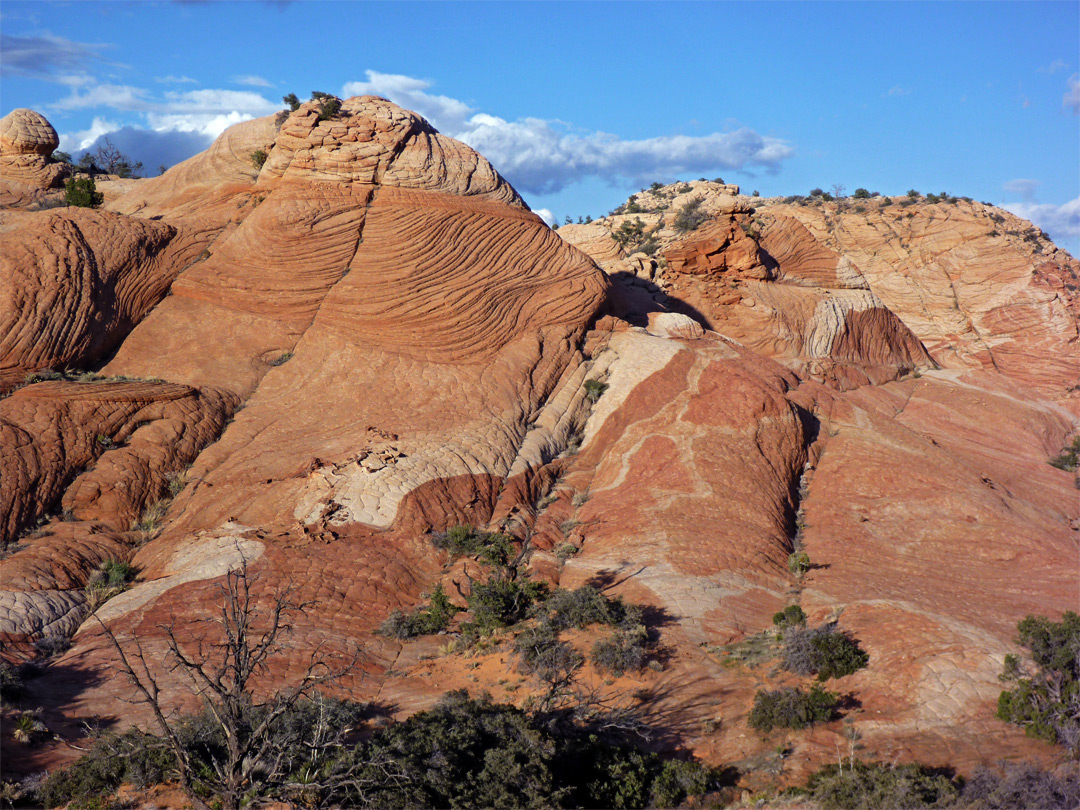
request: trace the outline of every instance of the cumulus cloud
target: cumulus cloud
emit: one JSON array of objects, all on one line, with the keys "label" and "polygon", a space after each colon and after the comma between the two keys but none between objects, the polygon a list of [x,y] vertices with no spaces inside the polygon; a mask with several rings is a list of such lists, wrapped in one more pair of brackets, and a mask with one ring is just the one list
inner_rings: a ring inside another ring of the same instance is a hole
[{"label": "cumulus cloud", "polygon": [[73,157],[76,161],[83,153],[96,151],[107,139],[111,145],[134,161],[144,163],[143,175],[156,176],[160,166],[170,167],[206,149],[215,138],[202,132],[188,131],[158,131],[129,126],[124,126],[103,132],[80,148],[72,151]]},{"label": "cumulus cloud", "polygon": [[48,34],[25,37],[0,34],[0,75],[19,75],[53,80],[57,75],[73,71],[82,72],[101,59],[99,51],[111,47],[105,44],[81,43]]},{"label": "cumulus cloud", "polygon": [[51,109],[63,111],[106,107],[121,111],[144,111],[151,105],[148,92],[144,89],[127,85],[118,85],[106,83],[101,84],[83,81],[81,76],[78,82],[64,82],[71,86],[69,96],[46,106]]},{"label": "cumulus cloud", "polygon": [[1019,216],[1029,220],[1047,233],[1055,240],[1074,239],[1080,237],[1080,196],[1061,205],[1043,204],[1028,202],[1006,203],[1002,207]]},{"label": "cumulus cloud", "polygon": [[1035,192],[1040,184],[1039,180],[1018,178],[1007,182],[1003,185],[1003,189],[1007,192],[1019,195],[1024,200],[1029,202],[1034,200]]},{"label": "cumulus cloud", "polygon": [[1063,97],[1063,107],[1070,109],[1074,115],[1080,115],[1080,73],[1071,75],[1068,81],[1067,86],[1067,90]]},{"label": "cumulus cloud", "polygon": [[121,124],[99,117],[95,117],[89,129],[68,133],[59,133],[59,149],[70,154],[87,149],[100,137],[119,128]]},{"label": "cumulus cloud", "polygon": [[557,191],[586,176],[626,179],[637,182],[689,172],[701,172],[718,169],[744,169],[755,166],[773,170],[794,152],[790,145],[779,139],[763,136],[748,128],[699,136],[662,136],[639,140],[623,140],[616,135],[592,131],[582,131],[556,119],[524,118],[511,121],[478,111],[458,99],[430,93],[431,82],[413,77],[367,71],[367,82],[348,82],[342,90],[345,95],[371,94],[383,96],[426,117],[439,130],[466,143],[485,155],[516,187],[528,192],[543,194]]},{"label": "cumulus cloud", "polygon": [[447,96],[431,94],[426,91],[432,86],[429,81],[398,74],[386,74],[367,69],[368,82],[355,81],[344,84],[343,96],[366,95],[384,96],[399,105],[422,115],[440,130],[449,134],[465,125],[469,116],[476,111],[465,103]]},{"label": "cumulus cloud", "polygon": [[230,125],[275,112],[279,107],[256,92],[218,89],[172,91],[156,96],[141,88],[124,85],[101,84],[72,79],[70,95],[48,108],[60,110],[103,108],[122,113],[137,113],[145,125],[122,124],[104,116],[95,117],[89,130],[61,133],[61,148],[72,153],[95,149],[105,135],[120,149],[148,167],[168,166],[185,159],[204,149]]},{"label": "cumulus cloud", "polygon": [[555,223],[556,219],[552,211],[546,208],[541,208],[537,209],[533,209],[533,212],[542,219],[549,227]]},{"label": "cumulus cloud", "polygon": [[274,86],[271,82],[257,75],[242,75],[233,77],[232,81],[237,84],[249,86],[262,87],[270,88]]}]

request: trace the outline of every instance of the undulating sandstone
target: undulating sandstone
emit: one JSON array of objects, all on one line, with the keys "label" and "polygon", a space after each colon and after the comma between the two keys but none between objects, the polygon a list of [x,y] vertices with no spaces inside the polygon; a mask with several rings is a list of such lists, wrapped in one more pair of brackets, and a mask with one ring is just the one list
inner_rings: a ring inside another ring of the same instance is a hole
[{"label": "undulating sandstone", "polygon": [[[6,660],[28,660],[43,637],[72,636],[73,645],[31,687],[50,724],[77,738],[77,720],[146,723],[102,629],[137,640],[174,709],[200,702],[168,662],[166,627],[187,638],[220,610],[222,577],[246,560],[263,601],[285,588],[308,607],[259,688],[279,688],[298,677],[314,648],[361,662],[336,688],[408,716],[458,687],[520,704],[541,689],[516,671],[509,627],[465,655],[446,651],[467,613],[444,635],[404,641],[374,633],[392,611],[414,608],[439,584],[462,607],[478,563],[436,550],[431,533],[461,524],[508,532],[523,552],[522,571],[554,588],[590,585],[645,606],[654,666],[611,679],[587,663],[579,678],[612,700],[636,701],[667,745],[740,769],[745,787],[776,782],[765,767],[779,741],[746,726],[756,691],[800,681],[774,664],[743,665],[729,647],[770,628],[774,612],[799,603],[814,624],[837,619],[869,655],[869,666],[828,686],[851,697],[845,717],[787,737],[789,782],[830,761],[853,723],[869,759],[928,762],[966,772],[1001,759],[1054,761],[1053,748],[994,718],[1001,666],[1026,613],[1057,617],[1080,602],[1075,474],[1047,464],[1075,434],[1080,413],[1079,263],[1012,216],[973,202],[760,200],[705,180],[650,189],[598,222],[549,230],[484,157],[385,99],[364,95],[325,116],[319,102],[229,128],[209,150],[109,201],[105,211],[0,212],[5,298],[2,498],[7,555],[0,562],[0,639]],[[103,562],[124,559],[138,571],[134,585],[98,606],[85,587]],[[23,773],[71,758],[73,750],[54,745],[18,752]],[[51,367],[67,378],[24,385],[26,373]],[[694,200],[702,221],[679,229],[675,216]],[[801,577],[788,564],[797,549],[813,563]],[[592,630],[566,636],[587,654]]]},{"label": "undulating sandstone", "polygon": [[54,128],[43,116],[32,110],[21,108],[12,111],[0,119],[0,206],[7,208],[27,207],[42,200],[49,190],[60,186],[68,170],[63,164],[52,162],[49,158],[59,145],[59,138]]}]

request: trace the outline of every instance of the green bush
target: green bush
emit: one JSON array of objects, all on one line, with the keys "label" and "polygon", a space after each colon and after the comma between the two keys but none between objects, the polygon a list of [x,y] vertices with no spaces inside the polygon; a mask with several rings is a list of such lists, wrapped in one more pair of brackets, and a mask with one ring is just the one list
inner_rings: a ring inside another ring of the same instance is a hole
[{"label": "green bush", "polygon": [[463,630],[469,633],[488,631],[498,627],[508,626],[525,619],[533,603],[542,597],[547,589],[545,584],[526,580],[522,581],[493,578],[486,583],[474,582],[467,601],[473,620],[467,625],[463,626]]},{"label": "green bush", "polygon": [[696,197],[687,201],[676,214],[673,224],[674,229],[681,234],[693,231],[708,220],[708,214],[700,209],[704,198]]},{"label": "green bush", "polygon": [[648,637],[646,628],[641,624],[632,629],[618,631],[608,638],[595,642],[591,652],[590,659],[599,670],[622,676],[623,672],[640,670],[644,665],[647,653],[646,648]]},{"label": "green bush", "polygon": [[268,157],[268,154],[265,150],[259,149],[254,151],[250,155],[251,164],[258,170],[260,171]]},{"label": "green bush", "polygon": [[7,700],[17,700],[24,694],[25,688],[19,669],[15,666],[6,661],[0,659],[0,699]]},{"label": "green bush", "polygon": [[1061,454],[1049,462],[1054,467],[1067,471],[1076,471],[1080,463],[1080,434],[1076,435],[1070,444],[1063,448]]},{"label": "green bush", "polygon": [[645,223],[638,217],[633,220],[624,220],[617,229],[612,232],[612,237],[620,246],[629,250],[633,246],[641,242],[644,238]]},{"label": "green bush", "polygon": [[791,553],[788,558],[788,565],[789,569],[795,576],[800,577],[804,575],[811,567],[811,561],[807,552],[803,551],[797,551]]},{"label": "green bush", "polygon": [[918,191],[914,189],[909,189],[907,193],[907,197],[911,200],[917,199],[920,195]]},{"label": "green bush", "polygon": [[341,106],[341,101],[332,95],[319,91],[312,91],[311,99],[319,101],[318,110],[318,120],[323,121],[332,119],[340,110]]},{"label": "green bush", "polygon": [[508,566],[514,558],[513,539],[504,534],[484,532],[466,525],[458,525],[446,531],[432,535],[432,542],[435,547],[447,551],[453,558],[465,556],[475,558],[488,565],[500,567]]},{"label": "green bush", "polygon": [[860,187],[855,190],[853,194],[853,198],[858,199],[867,199],[872,196],[868,190]]},{"label": "green bush", "polygon": [[748,721],[749,727],[768,733],[775,727],[801,729],[819,722],[825,722],[834,718],[839,700],[838,695],[824,690],[820,685],[815,684],[809,692],[792,687],[769,691],[765,690],[757,693]]},{"label": "green bush", "polygon": [[1074,767],[1061,774],[1043,770],[1032,764],[1006,763],[1003,774],[994,773],[981,766],[962,786],[960,799],[954,806],[974,810],[1013,810],[1017,808],[1038,808],[1042,810],[1076,810],[1080,805],[1080,772]]},{"label": "green bush", "polygon": [[701,796],[707,791],[715,776],[709,769],[694,761],[674,760],[665,760],[662,765],[659,773],[655,776],[651,791],[651,805],[660,808],[670,808],[679,806],[690,796]]},{"label": "green bush", "polygon": [[564,682],[566,678],[580,667],[584,660],[581,654],[568,644],[559,640],[557,631],[550,625],[542,623],[525,628],[515,640],[514,652],[520,663],[520,669],[525,672],[535,674],[543,681],[554,684]]},{"label": "green bush", "polygon": [[382,635],[403,640],[423,635],[435,634],[447,629],[452,618],[460,610],[450,602],[441,584],[439,584],[431,596],[429,604],[407,613],[397,610],[393,611],[382,624],[377,632]]},{"label": "green bush", "polygon": [[93,208],[101,205],[105,196],[96,190],[95,181],[90,177],[82,177],[78,178],[72,177],[65,182],[65,200],[69,206]]},{"label": "green bush", "polygon": [[125,586],[133,580],[137,572],[135,568],[126,562],[110,559],[104,562],[95,576],[104,586],[112,588]]},{"label": "green bush", "polygon": [[106,732],[96,740],[87,753],[66,768],[52,771],[38,789],[36,799],[46,807],[58,807],[63,805],[86,806],[95,798],[102,802],[127,781],[141,789],[173,778],[174,759],[163,740],[135,729],[131,729],[121,734]]},{"label": "green bush", "polygon": [[998,719],[1024,726],[1027,735],[1062,745],[1072,752],[1080,751],[1080,614],[1068,610],[1059,622],[1052,622],[1047,617],[1030,615],[1018,623],[1020,645],[1030,650],[1035,669],[1029,669],[1014,655],[1007,655],[1001,680],[1016,683],[1015,688],[1000,693],[997,712]]},{"label": "green bush", "polygon": [[790,627],[784,631],[783,665],[785,669],[801,675],[816,674],[819,681],[846,676],[866,666],[868,662],[868,655],[860,649],[857,642],[836,629],[835,625],[829,624],[816,628]]},{"label": "green bush", "polygon": [[782,630],[790,627],[799,626],[805,626],[807,616],[799,605],[791,605],[774,614],[771,622]]},{"label": "green bush", "polygon": [[811,775],[807,785],[810,796],[824,810],[880,810],[884,808],[937,808],[951,806],[959,795],[958,785],[946,776],[932,769],[916,764],[890,766],[877,762],[865,763],[856,760],[842,767],[835,764],[828,765]]},{"label": "green bush", "polygon": [[[346,806],[363,804],[383,808],[459,807],[541,808],[559,804],[566,791],[558,786],[557,776],[551,764],[556,752],[556,739],[534,724],[528,714],[511,706],[495,704],[487,696],[473,701],[463,690],[447,694],[433,710],[419,713],[379,734],[358,756],[369,762],[382,764],[365,772],[376,783],[365,795],[340,796]],[[405,777],[397,781],[385,778],[388,771]]]},{"label": "green bush", "polygon": [[[305,807],[453,808],[668,807],[704,793],[716,783],[718,774],[696,763],[670,760],[603,738],[589,725],[554,723],[554,718],[495,703],[486,695],[473,700],[463,690],[446,694],[434,708],[360,738],[368,708],[362,704],[324,699],[300,701],[277,721],[261,779],[252,781],[245,800],[250,807],[273,802]],[[54,771],[39,789],[35,800],[43,806],[108,807],[119,785],[130,782],[140,789],[177,778],[165,739],[133,729],[121,734],[107,732],[98,737],[85,755],[66,769]],[[209,776],[225,750],[225,737],[208,711],[180,719],[176,725],[181,745],[194,756],[196,767]],[[199,784],[198,795],[213,807],[219,800],[205,782]],[[263,716],[253,711],[246,722],[259,723]]]},{"label": "green bush", "polygon": [[596,379],[589,379],[585,381],[584,386],[586,397],[590,402],[595,403],[608,388],[608,384]]},{"label": "green bush", "polygon": [[609,599],[602,594],[594,587],[586,585],[574,590],[557,589],[547,597],[539,607],[539,612],[544,621],[550,624],[557,630],[572,628],[583,628],[592,624],[605,624],[630,629],[642,623],[642,609],[636,605],[624,603],[621,598]]},{"label": "green bush", "polygon": [[302,105],[295,93],[290,93],[282,97],[283,103],[292,111],[296,111]]}]

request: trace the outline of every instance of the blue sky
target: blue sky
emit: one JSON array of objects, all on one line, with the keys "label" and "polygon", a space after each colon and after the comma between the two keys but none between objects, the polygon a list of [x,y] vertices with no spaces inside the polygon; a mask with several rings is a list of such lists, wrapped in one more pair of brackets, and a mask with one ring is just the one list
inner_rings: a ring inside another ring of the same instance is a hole
[{"label": "blue sky", "polygon": [[1080,4],[1073,2],[648,3],[56,2],[5,0],[0,21],[3,63],[0,111],[29,106],[45,114],[63,136],[62,148],[75,152],[107,133],[113,142],[146,164],[151,173],[200,150],[230,122],[275,111],[287,92],[379,93],[422,113],[441,130],[480,149],[534,207],[559,216],[602,215],[649,181],[719,177],[765,195],[801,193],[838,184],[900,195],[910,189],[966,195],[1006,206],[1035,220],[1075,256],[1080,250]]}]

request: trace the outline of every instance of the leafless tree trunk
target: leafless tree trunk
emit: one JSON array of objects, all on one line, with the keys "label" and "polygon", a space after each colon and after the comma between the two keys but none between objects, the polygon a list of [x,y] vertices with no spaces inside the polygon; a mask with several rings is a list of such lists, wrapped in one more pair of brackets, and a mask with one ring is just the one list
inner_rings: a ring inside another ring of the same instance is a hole
[{"label": "leafless tree trunk", "polygon": [[[280,719],[302,699],[314,696],[318,688],[334,682],[356,669],[360,651],[336,660],[320,645],[313,650],[299,682],[286,685],[270,696],[258,697],[253,691],[253,679],[267,673],[269,660],[286,649],[285,640],[293,630],[293,621],[312,607],[313,603],[296,601],[292,587],[276,592],[267,602],[258,600],[252,589],[258,577],[250,572],[248,560],[241,555],[241,565],[228,573],[219,588],[221,596],[220,616],[199,622],[208,625],[207,631],[193,641],[180,640],[174,622],[160,626],[169,652],[163,665],[171,672],[180,672],[188,678],[193,692],[200,695],[224,737],[226,753],[221,761],[213,761],[213,778],[196,768],[193,756],[180,738],[178,721],[165,713],[163,691],[138,639],[133,636],[122,640],[98,618],[98,623],[120,659],[121,669],[136,690],[137,700],[149,706],[160,734],[165,738],[174,757],[182,788],[197,810],[209,810],[198,789],[220,795],[223,810],[237,810],[255,778],[268,778],[281,763],[278,727]],[[321,743],[332,742],[325,734],[320,736]]]}]

